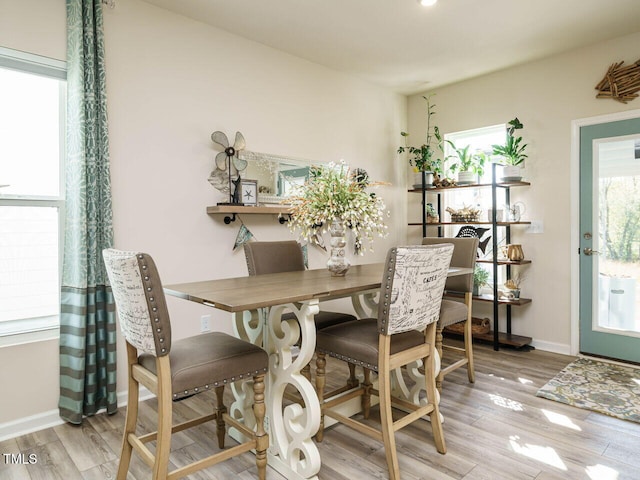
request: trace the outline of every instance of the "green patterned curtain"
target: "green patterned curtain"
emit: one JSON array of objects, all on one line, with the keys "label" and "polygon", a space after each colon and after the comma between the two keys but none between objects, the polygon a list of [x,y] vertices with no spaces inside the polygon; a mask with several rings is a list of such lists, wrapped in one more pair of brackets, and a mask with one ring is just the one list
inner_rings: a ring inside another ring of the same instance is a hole
[{"label": "green patterned curtain", "polygon": [[60,417],[78,425],[86,415],[92,415],[102,408],[113,414],[117,409],[116,392],[116,339],[115,306],[101,254],[102,250],[113,245],[111,190],[110,186],[102,5],[100,0],[67,0],[67,66],[66,207],[65,242],[61,294],[60,341]]}]

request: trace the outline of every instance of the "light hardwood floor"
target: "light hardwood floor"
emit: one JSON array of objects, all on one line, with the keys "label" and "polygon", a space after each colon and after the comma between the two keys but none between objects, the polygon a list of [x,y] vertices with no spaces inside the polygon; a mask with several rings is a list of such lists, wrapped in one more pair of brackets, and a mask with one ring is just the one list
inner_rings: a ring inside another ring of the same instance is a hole
[{"label": "light hardwood floor", "polygon": [[[504,350],[495,353],[490,347],[476,346],[476,384],[468,384],[464,368],[452,373],[445,380],[441,402],[448,453],[442,456],[436,452],[428,422],[418,421],[396,434],[402,478],[407,480],[424,479],[535,479],[540,480],[573,479],[615,480],[640,479],[640,425],[535,397],[536,391],[574,358],[538,351],[524,352]],[[103,414],[90,418],[80,427],[63,425],[0,443],[0,479],[38,480],[42,479],[89,480],[115,478],[125,412],[122,408],[116,415],[108,416]],[[340,425],[326,430],[324,440],[319,446],[323,463],[318,477],[323,480],[387,479],[384,451],[380,443]],[[204,457],[208,450],[217,450],[214,424],[174,435],[172,446],[171,463],[178,467],[192,458]],[[253,455],[245,454],[188,477],[200,480],[223,479],[253,479],[256,472]],[[174,405],[176,421],[211,408],[212,398],[202,394]],[[30,465],[6,465],[2,453],[19,453],[37,455],[37,463]],[[141,480],[150,478],[149,469],[134,454],[129,479]],[[143,428],[152,429],[156,405],[155,400],[148,400],[141,409]],[[326,366],[332,370],[347,371],[343,364],[333,361]],[[270,468],[267,473],[268,480],[280,480],[284,478]],[[373,425],[379,418],[375,407],[370,420]]]}]

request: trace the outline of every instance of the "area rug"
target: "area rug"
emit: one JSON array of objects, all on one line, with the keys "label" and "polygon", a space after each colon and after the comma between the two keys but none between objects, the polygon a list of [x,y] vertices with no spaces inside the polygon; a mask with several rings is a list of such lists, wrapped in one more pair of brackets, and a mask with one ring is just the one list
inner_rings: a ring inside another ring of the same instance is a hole
[{"label": "area rug", "polygon": [[545,398],[577,407],[594,411],[619,418],[640,423],[640,369],[583,358],[580,358],[570,364],[537,392],[536,396]]}]

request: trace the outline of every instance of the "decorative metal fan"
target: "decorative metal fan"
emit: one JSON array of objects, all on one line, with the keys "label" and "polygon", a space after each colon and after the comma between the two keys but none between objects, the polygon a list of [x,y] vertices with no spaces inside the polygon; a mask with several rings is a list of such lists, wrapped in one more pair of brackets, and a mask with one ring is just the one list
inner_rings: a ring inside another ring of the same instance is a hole
[{"label": "decorative metal fan", "polygon": [[[240,205],[239,199],[237,193],[237,187],[240,182],[240,172],[244,170],[247,166],[247,161],[239,158],[238,153],[245,148],[246,142],[241,132],[236,132],[235,140],[233,146],[230,146],[227,136],[222,132],[216,131],[210,136],[213,142],[223,147],[224,150],[216,155],[215,160],[217,171],[213,171],[209,180],[216,188],[220,188],[211,180],[216,178],[220,179],[222,176],[222,172],[227,171],[227,184],[224,189],[226,192],[228,187],[229,202],[220,203],[217,205]],[[237,179],[231,180],[234,175],[237,175]],[[233,182],[234,188],[231,187]]]}]

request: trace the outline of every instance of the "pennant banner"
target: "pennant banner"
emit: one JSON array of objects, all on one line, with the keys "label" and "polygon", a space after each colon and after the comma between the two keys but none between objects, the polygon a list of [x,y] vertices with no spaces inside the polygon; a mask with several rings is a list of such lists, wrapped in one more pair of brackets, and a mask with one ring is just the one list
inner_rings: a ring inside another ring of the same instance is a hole
[{"label": "pennant banner", "polygon": [[237,235],[233,249],[234,250],[251,240],[254,236],[244,224],[241,224],[240,228]]}]

